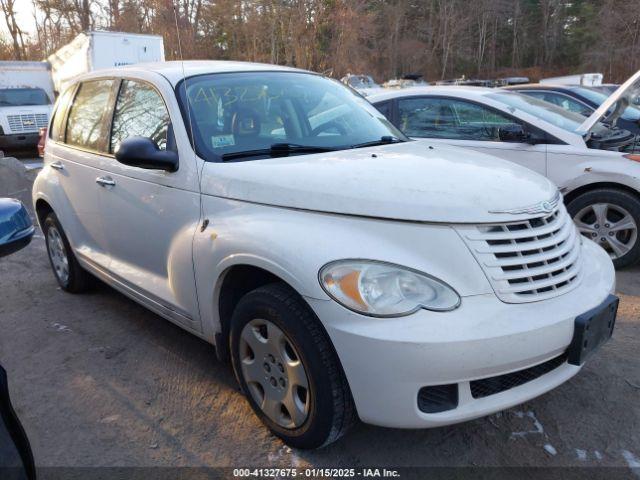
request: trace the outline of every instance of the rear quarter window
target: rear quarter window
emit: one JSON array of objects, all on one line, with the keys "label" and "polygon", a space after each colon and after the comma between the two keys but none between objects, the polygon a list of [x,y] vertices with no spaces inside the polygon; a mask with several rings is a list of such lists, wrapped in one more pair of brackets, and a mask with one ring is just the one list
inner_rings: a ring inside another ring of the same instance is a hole
[{"label": "rear quarter window", "polygon": [[66,144],[81,147],[89,150],[100,151],[105,150],[105,140],[108,135],[109,117],[114,80],[108,79],[83,82],[79,88],[69,112],[66,129]]},{"label": "rear quarter window", "polygon": [[53,120],[51,125],[50,138],[55,141],[64,142],[65,126],[64,121],[66,117],[66,113],[74,91],[76,87],[71,87],[66,90],[58,100],[53,116]]}]

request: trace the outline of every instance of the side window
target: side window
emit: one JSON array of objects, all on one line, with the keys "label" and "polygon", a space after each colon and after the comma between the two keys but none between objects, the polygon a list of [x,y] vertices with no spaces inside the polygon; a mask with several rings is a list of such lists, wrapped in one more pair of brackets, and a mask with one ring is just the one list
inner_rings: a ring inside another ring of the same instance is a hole
[{"label": "side window", "polygon": [[68,118],[66,130],[66,143],[92,150],[101,150],[101,143],[107,134],[108,122],[106,117],[109,110],[109,101],[115,80],[98,80],[96,81],[88,81],[81,84],[74,99]]},{"label": "side window", "polygon": [[549,101],[546,97],[547,93],[543,91],[519,91],[517,92],[526,95],[530,97],[536,98],[540,100]]},{"label": "side window", "polygon": [[399,127],[407,136],[467,140],[490,141],[499,141],[498,130],[501,126],[510,125],[516,123],[508,117],[483,106],[464,101],[448,99],[423,97],[423,98],[400,99],[398,104],[400,123]]},{"label": "side window", "polygon": [[48,137],[55,141],[64,142],[64,122],[66,113],[75,87],[71,87],[66,90],[59,99],[56,105],[56,109],[54,113],[53,120],[51,126],[51,130]]},{"label": "side window", "polygon": [[150,138],[162,151],[167,149],[167,135],[170,118],[164,102],[155,89],[146,83],[130,80],[123,80],[116,103],[110,145],[110,151],[115,152],[124,139],[134,136],[140,136]]},{"label": "side window", "polygon": [[391,116],[391,101],[385,101],[387,102],[382,102],[374,105],[379,112],[383,114],[386,118],[390,120],[391,119],[390,114]]},{"label": "side window", "polygon": [[551,92],[527,92],[527,95],[552,103],[564,109],[565,110],[589,116],[593,111],[587,106],[576,100],[564,95]]},{"label": "side window", "polygon": [[574,99],[563,95],[550,94],[550,96],[556,97],[556,101],[552,102],[560,106],[565,110],[577,113],[588,116],[592,113],[593,110],[589,108],[589,107]]}]

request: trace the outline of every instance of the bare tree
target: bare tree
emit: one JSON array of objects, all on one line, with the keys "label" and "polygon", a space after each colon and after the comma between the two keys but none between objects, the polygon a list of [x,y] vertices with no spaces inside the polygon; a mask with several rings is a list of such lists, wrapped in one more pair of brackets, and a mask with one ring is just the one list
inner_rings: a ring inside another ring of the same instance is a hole
[{"label": "bare tree", "polygon": [[16,21],[15,0],[0,0],[0,7],[2,7],[7,27],[13,43],[13,55],[16,60],[22,60],[25,56],[25,44],[22,30],[21,30]]},{"label": "bare tree", "polygon": [[[603,71],[611,81],[621,80],[640,67],[640,0],[355,0],[0,0],[8,33],[6,38],[0,38],[0,58],[41,59],[87,29],[102,29],[159,34],[164,37],[167,59],[178,58],[178,35],[181,41],[184,58],[238,59],[284,64],[341,75],[345,73],[369,72],[380,80],[409,73],[421,73],[431,80],[463,75],[496,76],[515,72],[532,77],[568,73],[584,70]],[[15,11],[19,1],[21,10],[28,1],[35,11],[36,30],[28,35],[21,30]]]}]

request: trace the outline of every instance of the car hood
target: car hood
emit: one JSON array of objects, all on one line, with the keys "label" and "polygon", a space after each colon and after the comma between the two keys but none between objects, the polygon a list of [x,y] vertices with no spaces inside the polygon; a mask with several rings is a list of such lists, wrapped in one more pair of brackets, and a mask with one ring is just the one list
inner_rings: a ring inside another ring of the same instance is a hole
[{"label": "car hood", "polygon": [[521,210],[554,199],[558,189],[545,178],[527,169],[491,156],[460,148],[431,145],[423,140],[368,148],[231,163],[206,163],[203,169],[202,194],[267,205],[330,213],[408,221],[457,223],[476,223],[514,221],[531,216]]},{"label": "car hood", "polygon": [[[576,133],[584,136],[590,133],[594,127],[600,122],[605,122],[614,125],[620,116],[624,113],[628,106],[633,106],[640,95],[640,70],[632,76],[605,100],[577,129]],[[606,113],[611,110],[610,114]]]}]

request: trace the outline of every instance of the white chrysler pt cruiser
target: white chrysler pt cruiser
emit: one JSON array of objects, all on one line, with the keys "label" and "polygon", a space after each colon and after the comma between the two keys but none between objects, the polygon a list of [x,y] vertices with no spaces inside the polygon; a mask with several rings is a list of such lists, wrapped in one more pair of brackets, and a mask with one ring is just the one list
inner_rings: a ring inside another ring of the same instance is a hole
[{"label": "white chrysler pt cruiser", "polygon": [[577,373],[587,358],[612,335],[617,307],[613,265],[605,250],[578,234],[553,183],[515,164],[469,150],[410,141],[363,99],[339,83],[310,72],[268,65],[227,62],[168,62],[100,71],[81,77],[58,100],[48,133],[44,166],[33,186],[33,199],[55,276],[64,291],[85,291],[95,276],[162,316],[214,344],[220,357],[230,359],[240,385],[257,416],[291,447],[316,448],[336,440],[357,420],[389,427],[418,428],[445,425],[476,418],[524,402],[559,385]]}]

